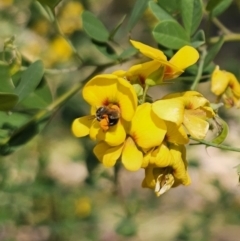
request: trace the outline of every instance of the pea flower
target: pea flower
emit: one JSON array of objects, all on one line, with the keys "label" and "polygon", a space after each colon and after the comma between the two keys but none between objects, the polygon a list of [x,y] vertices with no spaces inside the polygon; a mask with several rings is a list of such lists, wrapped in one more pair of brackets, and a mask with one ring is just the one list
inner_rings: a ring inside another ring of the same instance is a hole
[{"label": "pea flower", "polygon": [[145,177],[142,183],[143,188],[144,187],[153,189],[158,197],[167,191],[172,187],[176,187],[180,185],[180,184],[185,185],[189,185],[191,181],[189,175],[187,171],[186,150],[185,145],[166,144],[164,141],[162,144],[151,152],[151,156],[155,158],[154,164],[148,165],[145,169]]},{"label": "pea flower", "polygon": [[164,139],[166,132],[166,125],[164,121],[159,119],[153,112],[150,103],[145,103],[139,106],[138,106],[134,116],[133,116],[126,140],[121,145],[112,147],[105,142],[101,142],[96,145],[94,149],[94,152],[100,162],[109,167],[114,166],[117,160],[121,157],[121,160],[126,169],[131,171],[135,171],[142,167],[143,161],[143,157],[144,151],[160,145]]},{"label": "pea flower", "polygon": [[156,49],[137,41],[130,40],[133,46],[137,49],[144,55],[153,60],[145,63],[132,66],[128,71],[119,70],[113,73],[122,77],[126,77],[130,81],[135,83],[138,79],[138,82],[143,85],[147,77],[152,73],[162,68],[163,68],[161,80],[157,82],[164,82],[162,81],[173,79],[177,77],[183,73],[186,68],[196,63],[199,57],[199,54],[197,50],[190,46],[185,46],[178,50],[176,54],[168,61],[167,58],[162,51]]},{"label": "pea flower", "polygon": [[89,135],[92,140],[104,141],[111,146],[117,146],[124,142],[126,137],[126,129],[134,114],[137,106],[137,97],[131,84],[124,79],[111,74],[101,74],[103,75],[98,75],[91,79],[84,87],[82,91],[83,97],[91,106],[91,113],[89,115],[75,119],[72,125],[72,131],[75,136],[81,137]]},{"label": "pea flower", "polygon": [[173,122],[178,126],[183,125],[184,127],[191,136],[198,139],[204,139],[209,129],[208,119],[212,118],[216,115],[213,110],[210,106],[210,102],[199,93],[195,91],[188,91],[174,94],[170,94],[161,99],[156,101],[152,105],[153,112],[163,120]]},{"label": "pea flower", "polygon": [[211,90],[217,97],[217,99],[218,103],[220,99],[223,98],[225,105],[225,106],[229,108],[235,106],[238,108],[240,107],[240,85],[238,81],[235,76],[231,73],[226,71],[220,70],[219,66],[217,66],[212,74],[211,81]]}]

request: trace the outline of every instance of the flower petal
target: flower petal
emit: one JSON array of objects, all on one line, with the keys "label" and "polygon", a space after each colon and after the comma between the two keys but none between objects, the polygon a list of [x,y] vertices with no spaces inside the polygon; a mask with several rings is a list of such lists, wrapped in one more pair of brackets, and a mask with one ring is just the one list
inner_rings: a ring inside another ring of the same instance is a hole
[{"label": "flower petal", "polygon": [[178,51],[170,60],[169,62],[174,65],[178,67],[181,70],[183,70],[197,62],[198,58],[199,60],[199,55],[198,51],[194,48],[190,46],[185,46],[178,50]]},{"label": "flower petal", "polygon": [[152,59],[161,60],[165,60],[166,62],[167,58],[163,52],[155,48],[153,48],[140,42],[132,40],[130,40],[130,41],[135,48],[139,50],[142,54]]},{"label": "flower petal", "polygon": [[163,140],[166,133],[166,126],[163,120],[159,119],[152,111],[150,103],[144,103],[138,107],[132,120],[132,126],[131,124],[130,134],[133,138],[137,145],[143,148],[151,148],[160,145]]},{"label": "flower petal", "polygon": [[166,137],[167,142],[178,144],[187,144],[189,141],[189,139],[182,125],[178,126],[174,123],[172,122],[166,121],[167,128],[167,132]]},{"label": "flower petal", "polygon": [[106,142],[107,144],[111,146],[115,146],[119,145],[123,143],[126,137],[126,133],[124,128],[120,120],[119,121],[116,125],[110,127],[108,131],[104,131],[99,127],[98,129],[97,126],[100,123],[96,123],[94,124],[94,128],[93,130],[93,126],[90,131],[90,137],[96,135],[96,139],[100,141],[102,140]]},{"label": "flower petal", "polygon": [[102,162],[106,167],[110,167],[114,166],[116,162],[120,156],[122,152],[123,144],[118,146],[112,147],[110,146],[106,143],[102,141],[103,142],[99,142],[94,148],[93,151],[96,156],[100,162]]},{"label": "flower petal", "polygon": [[189,114],[185,114],[183,123],[186,128],[191,136],[198,139],[204,139],[206,135],[208,130],[209,130],[209,123],[206,121],[196,116]]},{"label": "flower petal", "polygon": [[89,116],[85,116],[80,118],[75,119],[72,124],[72,130],[73,134],[77,137],[81,137],[85,136],[89,134],[89,130],[93,121],[94,117],[95,116],[90,115]]},{"label": "flower petal", "polygon": [[135,144],[133,140],[129,136],[125,142],[122,153],[122,162],[126,169],[130,171],[136,171],[141,168],[143,160],[143,155],[141,151],[139,151]]},{"label": "flower petal", "polygon": [[228,85],[230,80],[229,77],[225,71],[221,71],[219,68],[219,66],[217,66],[214,71],[211,78],[211,90],[215,95],[219,95],[223,94],[223,93],[226,89]]},{"label": "flower petal", "polygon": [[152,105],[152,109],[155,114],[160,118],[164,120],[170,121],[175,123],[178,125],[180,125],[181,124],[183,120],[184,108],[184,103],[182,99],[180,98],[176,98],[174,99],[167,99],[159,100],[153,103]]}]

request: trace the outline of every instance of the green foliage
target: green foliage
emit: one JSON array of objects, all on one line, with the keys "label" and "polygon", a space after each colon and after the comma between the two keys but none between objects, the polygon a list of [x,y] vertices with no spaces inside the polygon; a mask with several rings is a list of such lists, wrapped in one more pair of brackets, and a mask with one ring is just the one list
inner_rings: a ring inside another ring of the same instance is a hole
[{"label": "green foliage", "polygon": [[212,17],[216,17],[222,13],[230,6],[233,1],[234,0],[210,0],[207,5],[206,8],[206,10],[210,12]]},{"label": "green foliage", "polygon": [[84,11],[82,15],[83,28],[89,37],[97,41],[102,42],[104,43],[108,41],[110,35],[108,31],[101,21],[90,12],[88,11]]},{"label": "green foliage", "polygon": [[177,22],[171,21],[167,20],[169,21],[161,21],[153,30],[153,35],[156,41],[160,44],[168,48],[173,49],[178,49],[184,46],[185,45],[189,45],[189,38],[186,32]]},{"label": "green foliage", "polygon": [[137,0],[133,8],[128,21],[127,27],[127,31],[131,31],[132,29],[140,19],[142,16],[147,7],[148,1],[149,0]]}]

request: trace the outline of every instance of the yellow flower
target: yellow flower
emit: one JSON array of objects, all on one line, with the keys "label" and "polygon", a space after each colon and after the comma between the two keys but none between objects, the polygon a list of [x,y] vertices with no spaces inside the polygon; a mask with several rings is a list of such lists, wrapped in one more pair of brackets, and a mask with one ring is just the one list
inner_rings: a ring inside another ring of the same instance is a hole
[{"label": "yellow flower", "polygon": [[151,47],[142,43],[136,41],[130,40],[133,46],[137,49],[144,55],[152,59],[153,60],[143,64],[136,65],[132,67],[127,71],[118,71],[113,74],[129,77],[131,82],[132,78],[139,79],[140,84],[145,81],[146,77],[161,67],[164,67],[164,72],[162,77],[162,81],[167,80],[173,79],[177,77],[184,72],[185,69],[190,66],[197,62],[198,58],[199,58],[199,54],[196,49],[190,46],[183,46],[168,62],[167,58],[162,51]]},{"label": "yellow flower", "polygon": [[214,94],[218,96],[218,102],[222,97],[223,99],[226,107],[231,107],[236,106],[238,109],[240,106],[240,85],[238,81],[234,75],[232,73],[225,71],[219,69],[219,66],[217,66],[214,71],[211,78],[211,90]]},{"label": "yellow flower", "polygon": [[136,171],[142,166],[143,162],[143,152],[146,150],[160,145],[164,139],[166,132],[166,126],[165,122],[159,119],[152,111],[150,103],[145,103],[139,106],[138,106],[133,118],[128,132],[128,136],[125,142],[117,147],[112,147],[108,145],[104,142],[100,142],[94,149],[94,152],[97,157],[104,165],[109,167],[113,166],[120,157],[125,168],[131,171]]},{"label": "yellow flower", "polygon": [[189,175],[187,171],[186,150],[184,145],[166,144],[164,141],[160,146],[155,149],[151,151],[151,158],[155,160],[150,162],[154,163],[149,165],[145,169],[145,177],[142,183],[143,187],[154,189],[157,196],[159,196],[167,191],[172,187],[180,186],[180,184],[185,185],[189,185],[191,181]]},{"label": "yellow flower", "polygon": [[72,130],[75,136],[80,137],[88,135],[94,140],[102,141],[103,139],[109,146],[117,146],[124,142],[126,135],[125,129],[127,126],[127,122],[131,121],[137,106],[137,97],[131,84],[124,79],[110,74],[104,74],[102,75],[98,75],[91,79],[84,87],[82,93],[84,99],[91,105],[91,115],[90,115],[75,119],[72,125]]},{"label": "yellow flower", "polygon": [[186,91],[188,92],[177,93],[168,95],[152,104],[152,108],[155,114],[160,118],[166,121],[174,122],[178,126],[183,125],[191,136],[198,139],[202,139],[206,136],[209,126],[208,119],[215,116],[214,112],[210,105],[209,101],[205,98],[199,93],[195,91]]}]

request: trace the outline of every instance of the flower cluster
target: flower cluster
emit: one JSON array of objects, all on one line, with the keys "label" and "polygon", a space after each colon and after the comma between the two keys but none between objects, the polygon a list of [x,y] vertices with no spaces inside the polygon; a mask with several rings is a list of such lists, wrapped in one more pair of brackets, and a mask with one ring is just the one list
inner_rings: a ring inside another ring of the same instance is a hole
[{"label": "flower cluster", "polygon": [[217,66],[212,74],[211,83],[211,90],[217,97],[217,101],[218,103],[222,97],[226,107],[229,108],[235,106],[238,108],[240,107],[240,84],[235,76],[231,73],[226,71],[220,70],[219,66]]},{"label": "flower cluster", "polygon": [[[75,136],[80,137],[88,135],[97,142],[93,151],[100,162],[107,167],[113,167],[119,159],[125,168],[130,171],[136,171],[141,168],[145,168],[145,177],[141,186],[154,189],[157,196],[161,195],[172,187],[175,187],[181,184],[186,185],[190,184],[190,178],[187,171],[186,149],[185,145],[189,142],[189,136],[199,139],[203,139],[206,135],[209,129],[209,119],[216,115],[210,105],[209,101],[196,91],[189,91],[167,95],[153,102],[146,102],[146,90],[150,83],[161,84],[169,80],[177,77],[189,66],[195,63],[199,57],[198,53],[193,47],[185,46],[178,51],[169,61],[161,50],[159,50],[135,41],[131,41],[134,47],[138,49],[142,54],[152,59],[147,62],[133,66],[127,71],[120,70],[110,74],[97,75],[86,84],[82,91],[83,97],[91,106],[90,115],[75,119],[72,125],[72,130]],[[136,93],[134,85],[138,84],[142,88],[142,92]]]}]

